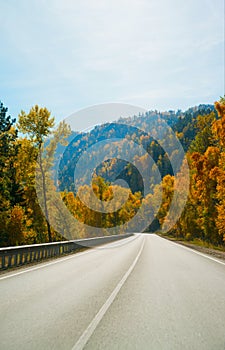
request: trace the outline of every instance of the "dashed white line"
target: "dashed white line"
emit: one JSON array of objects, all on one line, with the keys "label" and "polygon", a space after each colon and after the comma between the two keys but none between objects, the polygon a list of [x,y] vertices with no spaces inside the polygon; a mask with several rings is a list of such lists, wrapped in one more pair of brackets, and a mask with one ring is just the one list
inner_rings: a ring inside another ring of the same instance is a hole
[{"label": "dashed white line", "polygon": [[87,343],[90,338],[98,325],[111,305],[115,299],[120,290],[136,265],[144,247],[145,238],[143,235],[143,241],[140,249],[136,257],[131,265],[120,281],[115,288],[109,297],[98,312],[91,322],[82,334],[78,340],[73,347],[72,350],[82,350]]}]

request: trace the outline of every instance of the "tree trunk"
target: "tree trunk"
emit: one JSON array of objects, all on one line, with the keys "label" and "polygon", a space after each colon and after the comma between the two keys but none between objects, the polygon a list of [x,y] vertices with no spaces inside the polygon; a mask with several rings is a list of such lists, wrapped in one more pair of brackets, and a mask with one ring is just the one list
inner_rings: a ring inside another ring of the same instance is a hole
[{"label": "tree trunk", "polygon": [[47,203],[47,196],[46,183],[46,179],[44,170],[42,164],[42,156],[41,149],[39,149],[40,161],[40,167],[42,178],[42,186],[44,201],[44,212],[46,220],[47,225],[48,237],[49,242],[52,242],[51,225],[50,227],[49,219]]}]

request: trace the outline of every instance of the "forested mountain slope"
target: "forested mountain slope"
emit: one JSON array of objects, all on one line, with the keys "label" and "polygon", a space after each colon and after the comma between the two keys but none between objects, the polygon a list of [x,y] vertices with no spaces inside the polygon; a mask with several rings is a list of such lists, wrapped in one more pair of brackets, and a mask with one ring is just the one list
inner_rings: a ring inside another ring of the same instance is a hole
[{"label": "forested mountain slope", "polygon": [[[218,245],[224,245],[225,219],[225,101],[223,97],[214,105],[201,105],[190,108],[186,111],[170,111],[166,112],[150,111],[143,115],[121,118],[115,122],[97,126],[87,133],[75,133],[63,122],[54,130],[55,121],[47,109],[34,106],[29,113],[21,112],[17,122],[7,114],[7,108],[0,104],[0,242],[1,246],[35,243],[66,239],[70,224],[66,220],[62,230],[62,222],[53,227],[48,219],[52,215],[59,219],[62,215],[60,208],[51,204],[54,193],[58,193],[71,214],[80,223],[79,236],[84,237],[91,234],[85,230],[84,224],[94,228],[103,228],[106,235],[111,227],[118,227],[118,231],[138,213],[144,212],[151,219],[147,231],[160,230],[168,219],[167,215],[174,197],[176,179],[180,178],[180,193],[189,186],[187,182],[182,183],[181,172],[183,159],[177,158],[177,152],[172,134],[175,134],[182,146],[189,165],[190,174],[190,189],[186,204],[181,216],[174,224],[169,233],[188,240],[197,239]],[[83,192],[88,199],[92,191],[101,202],[110,203],[116,193],[118,198],[127,197],[126,203],[112,211],[101,213],[100,207],[95,210],[88,208],[81,200]],[[113,151],[109,150],[108,158],[100,158],[107,150],[107,140],[112,140],[120,148],[121,156],[115,157]],[[41,210],[35,179],[38,168],[45,200]],[[83,153],[87,155],[81,176],[74,180],[74,171]],[[88,172],[92,167],[93,158],[98,161],[98,165],[93,174],[92,187],[88,181]],[[101,147],[95,149],[95,156],[91,157],[87,151],[99,143]],[[148,184],[148,192],[144,192],[144,180],[139,168],[142,169]],[[150,168],[146,167],[148,155],[154,160]],[[135,164],[129,161],[129,154],[136,156]],[[144,153],[138,153],[133,144],[138,144]],[[115,183],[116,180],[124,180],[127,184],[119,183]],[[166,132],[163,132],[163,125],[168,125]],[[159,199],[161,203],[158,209],[156,204]],[[159,181],[155,181],[157,173]]]}]

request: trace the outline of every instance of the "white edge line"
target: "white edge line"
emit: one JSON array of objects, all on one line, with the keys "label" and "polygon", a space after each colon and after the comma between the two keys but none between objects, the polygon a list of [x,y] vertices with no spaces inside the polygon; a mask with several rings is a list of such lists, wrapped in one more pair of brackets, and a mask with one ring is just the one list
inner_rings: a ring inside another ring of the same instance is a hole
[{"label": "white edge line", "polygon": [[136,257],[131,265],[113,291],[96,315],[82,334],[78,340],[73,347],[72,350],[82,350],[87,343],[90,338],[98,325],[111,305],[115,299],[120,290],[129,276],[133,270],[142,252],[144,246],[145,240],[143,237],[143,241],[140,249]]},{"label": "white edge line", "polygon": [[[221,261],[218,259],[212,257],[208,255],[195,250],[194,248],[184,246],[184,245],[168,240],[166,240],[173,244],[177,245],[182,248],[189,251],[208,259],[223,265],[225,265],[225,262]],[[163,238],[162,236],[161,238]]]},{"label": "white edge line", "polygon": [[25,270],[17,272],[13,274],[8,275],[0,277],[0,281],[1,280],[9,278],[26,273],[40,269],[52,265],[59,263],[63,261],[71,259],[76,257],[79,256],[92,252],[94,250],[90,250],[83,252],[79,252],[75,254],[73,254],[73,256],[58,258],[57,261],[55,261],[47,263],[42,264],[38,266],[36,266],[32,268],[27,267]]},{"label": "white edge line", "polygon": [[[40,265],[39,266],[31,267],[27,266],[27,269],[25,265],[24,267],[25,269],[21,271],[10,274],[5,275],[1,277],[0,276],[0,280],[2,280],[17,276],[22,274],[30,272],[43,268],[62,262],[68,260],[79,257],[83,255],[91,253],[95,251],[100,250],[99,247],[86,247],[88,248],[92,248],[87,251],[74,253],[73,255],[66,257],[61,257],[59,256],[57,260],[47,263],[40,263]],[[124,244],[130,242],[130,238],[133,238],[131,241],[134,239],[133,236],[129,237],[128,236],[129,241],[128,242],[124,242]],[[107,249],[111,248],[108,245]],[[103,249],[103,246],[100,248]],[[114,246],[111,247],[114,248]],[[109,245],[111,244],[110,242]]]}]

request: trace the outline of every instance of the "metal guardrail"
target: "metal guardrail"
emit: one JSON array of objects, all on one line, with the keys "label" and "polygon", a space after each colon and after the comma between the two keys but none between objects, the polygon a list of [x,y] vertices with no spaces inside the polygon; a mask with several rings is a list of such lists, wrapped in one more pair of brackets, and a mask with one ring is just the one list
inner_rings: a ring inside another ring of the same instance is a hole
[{"label": "metal guardrail", "polygon": [[0,248],[0,270],[9,268],[10,267],[15,267],[28,264],[33,262],[37,262],[48,258],[55,257],[71,253],[76,251],[84,247],[93,247],[108,243],[132,236],[132,233],[128,233],[130,234],[99,237],[68,241],[64,241],[49,243],[28,245],[20,246],[6,247]]}]

